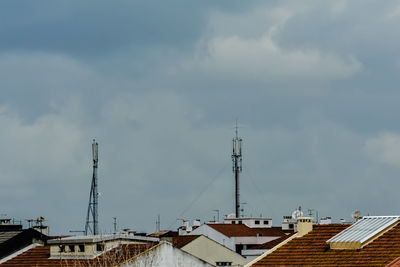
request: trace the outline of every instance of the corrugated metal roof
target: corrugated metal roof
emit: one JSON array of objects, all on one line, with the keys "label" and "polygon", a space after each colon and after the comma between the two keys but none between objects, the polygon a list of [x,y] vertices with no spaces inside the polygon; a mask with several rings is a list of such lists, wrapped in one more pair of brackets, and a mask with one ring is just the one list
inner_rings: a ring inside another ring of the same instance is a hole
[{"label": "corrugated metal roof", "polygon": [[384,230],[396,222],[400,220],[400,216],[365,216],[359,220],[355,223],[341,232],[326,241],[327,243],[342,242],[357,242],[362,243],[368,240],[372,237]]}]

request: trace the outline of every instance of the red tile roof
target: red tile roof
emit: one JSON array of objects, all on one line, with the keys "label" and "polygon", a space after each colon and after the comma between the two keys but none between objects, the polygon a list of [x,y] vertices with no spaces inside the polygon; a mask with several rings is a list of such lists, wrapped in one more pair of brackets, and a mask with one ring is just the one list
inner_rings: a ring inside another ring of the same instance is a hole
[{"label": "red tile roof", "polygon": [[252,249],[263,250],[271,249],[282,242],[294,234],[292,233],[285,236],[280,237],[271,241],[258,245],[253,245],[255,246],[248,247],[248,249]]},{"label": "red tile roof", "polygon": [[244,237],[261,235],[262,236],[284,236],[287,234],[280,228],[282,227],[260,228],[251,228],[247,226],[244,224],[206,224],[210,227],[214,229],[228,237]]},{"label": "red tile roof", "polygon": [[201,236],[199,235],[183,235],[185,236],[181,236],[173,237],[173,246],[177,248],[181,248],[199,237]]},{"label": "red tile roof", "polygon": [[273,252],[267,255],[252,266],[297,266],[301,265],[312,266],[347,266],[352,265],[363,266],[383,266],[393,262],[396,258],[400,257],[400,226],[399,224],[363,248],[356,250],[332,250],[326,241],[349,226],[341,224],[333,224],[329,225],[315,225],[313,231],[302,237],[295,238]]},{"label": "red tile roof", "polygon": [[149,249],[155,245],[154,243],[149,243],[145,244],[135,244],[121,245],[109,251],[108,251],[93,259],[49,259],[50,255],[50,246],[39,246],[31,249],[0,265],[2,267],[29,266],[50,266],[54,267],[67,266],[113,266],[121,263]]},{"label": "red tile roof", "polygon": [[390,267],[399,267],[400,265],[400,257],[397,258],[387,265],[385,266]]}]

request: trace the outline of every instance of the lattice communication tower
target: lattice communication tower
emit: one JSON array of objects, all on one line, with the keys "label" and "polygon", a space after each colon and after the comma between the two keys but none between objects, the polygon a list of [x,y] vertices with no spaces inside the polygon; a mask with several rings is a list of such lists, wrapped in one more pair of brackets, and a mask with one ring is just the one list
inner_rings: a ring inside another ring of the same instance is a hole
[{"label": "lattice communication tower", "polygon": [[91,234],[94,235],[99,235],[98,220],[98,178],[97,172],[98,166],[98,144],[94,139],[92,144],[93,166],[93,173],[89,201],[87,213],[85,229],[85,235]]},{"label": "lattice communication tower", "polygon": [[238,127],[236,123],[236,135],[234,139],[233,137],[232,144],[233,142],[232,156],[233,168],[232,168],[235,178],[235,214],[236,218],[240,218],[240,206],[239,179],[239,175],[242,171],[242,139],[238,137]]}]

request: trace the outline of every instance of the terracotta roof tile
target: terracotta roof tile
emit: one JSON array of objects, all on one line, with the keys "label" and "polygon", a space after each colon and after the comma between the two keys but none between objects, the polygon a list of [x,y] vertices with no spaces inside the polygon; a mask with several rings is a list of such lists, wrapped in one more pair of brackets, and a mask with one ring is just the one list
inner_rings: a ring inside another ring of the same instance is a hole
[{"label": "terracotta roof tile", "polygon": [[292,233],[285,236],[283,236],[268,242],[262,244],[249,247],[249,249],[271,249],[282,242],[294,234]]},{"label": "terracotta roof tile", "polygon": [[214,229],[228,237],[236,237],[255,236],[259,235],[264,236],[284,236],[286,235],[285,231],[282,230],[281,227],[261,228],[251,228],[247,226],[244,224],[206,224],[210,227]]},{"label": "terracotta roof tile", "polygon": [[356,250],[332,250],[326,241],[349,226],[341,224],[333,224],[329,225],[315,225],[313,231],[302,237],[293,239],[278,249],[257,262],[252,266],[294,266],[298,265],[319,266],[331,266],[336,265],[347,266],[351,265],[366,266],[383,266],[393,262],[396,258],[400,257],[400,225],[396,226],[363,248]]},{"label": "terracotta roof tile", "polygon": [[29,266],[46,266],[50,267],[71,266],[112,266],[123,262],[154,246],[154,243],[148,243],[146,244],[135,244],[121,245],[109,251],[108,251],[93,259],[49,259],[50,255],[50,246],[39,246],[31,249],[0,265],[2,267]]}]

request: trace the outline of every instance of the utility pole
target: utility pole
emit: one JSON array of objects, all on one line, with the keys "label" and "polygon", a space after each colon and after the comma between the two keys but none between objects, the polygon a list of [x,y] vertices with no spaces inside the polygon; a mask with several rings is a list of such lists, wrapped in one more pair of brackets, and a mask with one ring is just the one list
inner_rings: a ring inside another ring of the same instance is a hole
[{"label": "utility pole", "polygon": [[240,203],[239,196],[240,198],[239,189],[239,173],[242,172],[242,139],[238,137],[238,130],[237,121],[236,124],[235,130],[236,134],[235,138],[232,140],[233,142],[232,157],[233,167],[233,171],[235,178],[235,214],[236,218],[240,218]]},{"label": "utility pole", "polygon": [[[93,173],[90,194],[89,203],[88,207],[87,214],[85,229],[85,235],[89,235],[89,231],[93,235],[99,234],[98,223],[98,178],[97,174],[98,164],[98,143],[93,139],[92,147],[93,163]],[[92,227],[89,225],[92,224]]]}]

